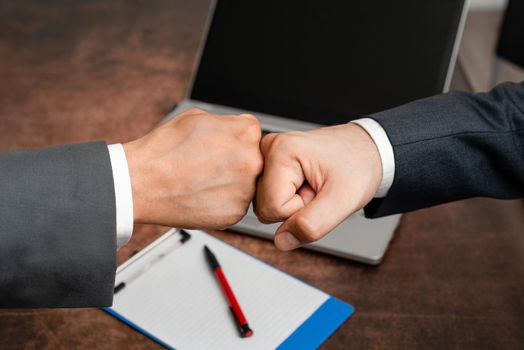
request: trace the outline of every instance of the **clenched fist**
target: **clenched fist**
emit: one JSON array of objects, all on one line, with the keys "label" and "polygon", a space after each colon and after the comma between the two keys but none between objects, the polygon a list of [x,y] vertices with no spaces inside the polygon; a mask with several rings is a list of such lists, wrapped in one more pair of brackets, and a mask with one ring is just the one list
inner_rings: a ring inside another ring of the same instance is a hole
[{"label": "clenched fist", "polygon": [[263,174],[258,183],[255,205],[255,211],[260,221],[264,223],[285,222],[276,230],[275,243],[279,249],[290,250],[323,237],[349,216],[363,207],[374,197],[382,178],[380,155],[371,137],[359,126],[355,124],[338,125],[305,132],[293,132],[278,134],[270,134],[264,137],[261,143],[261,149],[265,162]]},{"label": "clenched fist", "polygon": [[135,223],[151,223],[174,227],[215,229],[227,227],[237,222],[244,216],[255,193],[256,179],[263,167],[263,161],[259,146],[261,135],[260,125],[256,118],[250,115],[213,115],[198,109],[191,109],[155,129],[141,138],[124,145],[131,178]]}]

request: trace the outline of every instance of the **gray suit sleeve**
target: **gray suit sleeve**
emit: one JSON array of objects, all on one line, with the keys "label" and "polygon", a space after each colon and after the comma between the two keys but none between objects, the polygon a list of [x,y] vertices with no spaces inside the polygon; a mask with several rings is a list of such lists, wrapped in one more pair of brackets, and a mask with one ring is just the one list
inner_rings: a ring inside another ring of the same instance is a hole
[{"label": "gray suit sleeve", "polygon": [[365,209],[367,217],[378,217],[391,214],[406,212],[447,202],[474,197],[490,197],[504,199],[520,198],[524,196],[524,82],[517,84],[507,83],[499,85],[490,92],[478,94],[455,92],[425,99],[369,116],[382,125],[392,143],[395,159],[395,178],[386,198],[373,200]]},{"label": "gray suit sleeve", "polygon": [[0,307],[79,307],[108,306],[112,304],[116,259],[116,213],[112,172],[108,149],[104,142],[90,143],[0,154]]}]

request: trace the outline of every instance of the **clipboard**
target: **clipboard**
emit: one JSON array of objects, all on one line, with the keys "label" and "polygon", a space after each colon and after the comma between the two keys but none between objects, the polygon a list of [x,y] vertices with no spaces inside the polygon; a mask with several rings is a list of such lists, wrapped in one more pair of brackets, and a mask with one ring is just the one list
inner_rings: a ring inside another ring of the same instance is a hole
[{"label": "clipboard", "polygon": [[[169,349],[316,349],[355,311],[352,306],[313,287],[241,251],[202,231],[185,231],[191,237],[180,244],[184,231],[171,229],[117,269],[115,286],[127,281],[130,276],[138,275],[115,294],[113,306],[104,310],[148,337]],[[207,264],[203,250],[205,244],[214,251],[222,266],[254,332],[251,338],[241,338],[229,311],[229,306],[216,279]]]}]

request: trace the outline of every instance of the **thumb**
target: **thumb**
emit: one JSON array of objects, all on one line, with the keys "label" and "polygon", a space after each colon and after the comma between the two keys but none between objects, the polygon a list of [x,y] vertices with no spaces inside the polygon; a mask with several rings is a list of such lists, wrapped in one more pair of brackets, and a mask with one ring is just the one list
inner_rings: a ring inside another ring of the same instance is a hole
[{"label": "thumb", "polygon": [[277,230],[275,236],[275,244],[279,250],[292,250],[304,244],[318,240],[322,238],[334,229],[354,211],[351,207],[349,200],[335,183],[327,183],[309,203],[286,220]]}]

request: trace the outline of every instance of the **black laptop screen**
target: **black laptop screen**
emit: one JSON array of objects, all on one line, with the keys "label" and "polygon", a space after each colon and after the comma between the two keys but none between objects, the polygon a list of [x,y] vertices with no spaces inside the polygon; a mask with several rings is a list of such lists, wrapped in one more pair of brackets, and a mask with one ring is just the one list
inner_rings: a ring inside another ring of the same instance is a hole
[{"label": "black laptop screen", "polygon": [[355,118],[438,93],[443,89],[464,0],[341,0],[337,1],[285,0],[218,0],[191,94],[191,99],[322,124],[343,123]]}]

